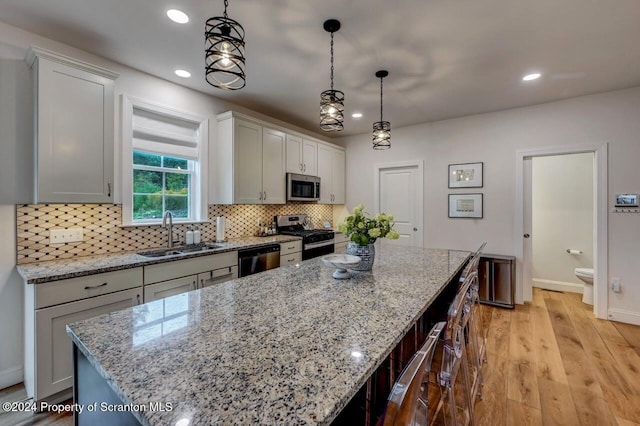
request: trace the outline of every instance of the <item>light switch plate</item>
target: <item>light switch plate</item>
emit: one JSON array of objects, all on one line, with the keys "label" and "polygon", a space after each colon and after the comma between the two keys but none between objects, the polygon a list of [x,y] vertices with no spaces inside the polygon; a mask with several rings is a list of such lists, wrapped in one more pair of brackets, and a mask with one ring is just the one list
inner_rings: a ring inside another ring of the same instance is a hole
[{"label": "light switch plate", "polygon": [[50,235],[49,244],[57,244],[83,241],[83,227],[75,227],[73,228],[66,228],[50,229]]},{"label": "light switch plate", "polygon": [[616,293],[620,293],[621,291],[621,282],[620,278],[612,277],[611,285],[612,291]]}]

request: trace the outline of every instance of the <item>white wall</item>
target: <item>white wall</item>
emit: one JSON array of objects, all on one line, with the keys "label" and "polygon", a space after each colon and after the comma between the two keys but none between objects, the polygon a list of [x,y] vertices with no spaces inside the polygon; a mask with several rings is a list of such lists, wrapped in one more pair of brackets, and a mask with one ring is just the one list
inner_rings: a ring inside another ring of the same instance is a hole
[{"label": "white wall", "polygon": [[[369,133],[342,139],[347,149],[347,209],[361,202],[368,206],[373,205],[373,182],[374,164],[420,158],[425,160],[425,216],[424,239],[426,247],[451,247],[470,250],[477,248],[484,240],[488,242],[486,249],[487,253],[514,254],[515,168],[516,151],[535,148],[608,142],[608,174],[609,208],[613,207],[613,194],[617,192],[640,193],[640,169],[637,165],[640,154],[640,87],[528,107],[400,128],[392,128],[392,148],[388,151],[372,151]],[[640,322],[640,284],[636,265],[640,256],[640,215],[624,215],[609,213],[609,276],[622,278],[623,292],[618,294],[609,293],[609,311],[622,320]],[[447,194],[464,192],[447,188],[447,164],[484,161],[484,188],[470,192],[484,192],[484,220],[447,219]]]},{"label": "white wall", "polygon": [[[541,288],[560,289],[577,292],[582,291],[583,284],[574,273],[575,268],[593,268],[593,207],[594,197],[593,178],[594,156],[592,152],[579,154],[538,157],[532,159],[532,271],[533,285]],[[572,255],[567,253],[568,248],[582,251],[582,255]]]},{"label": "white wall", "polygon": [[[209,118],[209,143],[214,142],[217,129],[215,115],[230,110],[246,113],[287,127],[322,140],[328,140],[325,136],[307,131],[222,100],[149,75],[108,60],[0,22],[0,170],[1,174],[0,199],[0,299],[0,389],[22,381],[22,323],[23,319],[22,298],[22,283],[15,270],[16,247],[15,230],[15,203],[29,203],[28,191],[32,184],[32,155],[33,151],[32,112],[33,100],[30,71],[23,60],[28,49],[32,45],[44,48],[118,72],[120,76],[115,83],[116,104],[115,113],[116,160],[115,165],[116,186],[119,190],[120,160],[120,95],[125,94],[143,99],[149,102]],[[116,191],[116,202],[119,203],[120,191]]]}]

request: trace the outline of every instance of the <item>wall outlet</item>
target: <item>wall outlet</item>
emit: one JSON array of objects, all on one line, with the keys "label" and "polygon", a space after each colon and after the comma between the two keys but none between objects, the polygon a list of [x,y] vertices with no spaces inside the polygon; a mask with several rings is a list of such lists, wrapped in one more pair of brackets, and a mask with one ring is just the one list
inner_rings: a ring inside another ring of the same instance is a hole
[{"label": "wall outlet", "polygon": [[621,291],[621,279],[619,278],[613,278],[612,276],[611,287],[612,291],[616,293],[620,293]]},{"label": "wall outlet", "polygon": [[66,228],[50,229],[50,235],[49,244],[57,244],[73,242],[83,241],[83,227],[75,227],[73,228]]}]

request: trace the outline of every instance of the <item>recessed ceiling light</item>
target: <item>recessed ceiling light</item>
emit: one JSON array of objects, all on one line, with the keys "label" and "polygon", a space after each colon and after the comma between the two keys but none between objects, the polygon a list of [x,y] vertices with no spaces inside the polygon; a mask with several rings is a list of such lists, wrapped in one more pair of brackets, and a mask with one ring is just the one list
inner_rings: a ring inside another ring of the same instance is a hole
[{"label": "recessed ceiling light", "polygon": [[530,81],[535,80],[541,77],[541,74],[539,73],[532,73],[527,75],[526,75],[521,79],[524,81]]},{"label": "recessed ceiling light", "polygon": [[184,24],[188,22],[189,22],[189,18],[187,14],[182,11],[175,9],[169,9],[166,13],[169,18],[170,19],[175,22],[180,24]]},{"label": "recessed ceiling light", "polygon": [[364,117],[363,116],[363,114],[359,112],[356,112],[352,114],[352,118],[357,119]]},{"label": "recessed ceiling light", "polygon": [[178,69],[173,72],[178,76],[183,78],[187,78],[191,77],[191,73],[185,70],[179,69]]}]

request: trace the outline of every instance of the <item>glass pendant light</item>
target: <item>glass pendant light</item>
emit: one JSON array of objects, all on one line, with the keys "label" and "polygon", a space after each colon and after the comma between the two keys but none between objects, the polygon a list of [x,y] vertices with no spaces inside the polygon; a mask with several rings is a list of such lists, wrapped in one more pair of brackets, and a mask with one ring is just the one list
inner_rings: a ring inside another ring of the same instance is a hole
[{"label": "glass pendant light", "polygon": [[389,73],[385,70],[380,70],[375,73],[375,77],[380,78],[380,121],[373,123],[373,150],[385,150],[391,148],[390,122],[386,121],[383,121],[383,78],[387,77]]},{"label": "glass pendant light", "polygon": [[228,1],[224,0],[224,13],[222,17],[212,17],[206,21],[205,30],[205,49],[206,81],[213,86],[225,90],[240,90],[246,85],[245,64],[245,53],[244,30],[240,24],[227,16]]},{"label": "glass pendant light", "polygon": [[331,71],[330,75],[331,89],[321,92],[320,115],[320,128],[324,131],[342,131],[344,128],[344,92],[334,89],[334,33],[340,29],[341,25],[339,21],[334,19],[330,19],[325,21],[323,26],[326,31],[331,33]]}]

